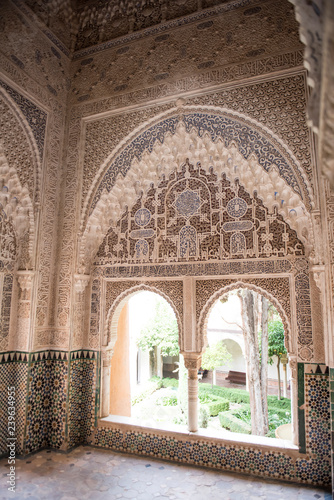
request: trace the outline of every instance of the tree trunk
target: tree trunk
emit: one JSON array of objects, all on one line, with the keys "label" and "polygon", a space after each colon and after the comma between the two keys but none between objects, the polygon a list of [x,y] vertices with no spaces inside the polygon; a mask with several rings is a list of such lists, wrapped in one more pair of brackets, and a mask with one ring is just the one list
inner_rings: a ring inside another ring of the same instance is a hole
[{"label": "tree trunk", "polygon": [[160,376],[158,372],[158,357],[157,346],[154,346],[153,350],[149,350],[150,360],[151,376]]},{"label": "tree trunk", "polygon": [[269,428],[268,413],[268,403],[267,399],[268,389],[268,312],[269,306],[268,302],[266,298],[262,296],[261,298],[262,300],[261,329],[261,390],[262,408],[264,423],[264,435],[268,433]]},{"label": "tree trunk", "polygon": [[251,413],[252,434],[257,435],[265,435],[265,425],[262,402],[261,391],[261,382],[259,356],[258,333],[258,297],[256,293],[246,289],[238,290],[238,295],[241,301],[241,306],[245,344],[246,359],[249,384],[249,389]]},{"label": "tree trunk", "polygon": [[277,363],[278,379],[278,400],[282,399],[281,398],[281,386],[280,369],[280,358],[278,355]]},{"label": "tree trunk", "polygon": [[284,379],[283,384],[283,397],[286,398],[287,398],[287,365],[285,364],[283,364]]}]

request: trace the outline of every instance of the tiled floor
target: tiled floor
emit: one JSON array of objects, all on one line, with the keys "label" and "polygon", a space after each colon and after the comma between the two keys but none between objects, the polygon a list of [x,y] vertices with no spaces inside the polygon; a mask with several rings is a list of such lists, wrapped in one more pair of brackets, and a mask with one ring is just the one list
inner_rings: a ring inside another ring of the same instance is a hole
[{"label": "tiled floor", "polygon": [[0,499],[37,500],[106,500],[129,499],[140,500],[163,499],[176,500],[225,500],[268,499],[272,500],[319,499],[331,500],[331,493],[311,487],[257,479],[233,473],[218,472],[160,461],[81,446],[66,454],[45,450],[21,460],[16,460],[16,490],[15,494],[7,490],[6,475],[8,471],[6,458],[0,461],[1,473]]}]

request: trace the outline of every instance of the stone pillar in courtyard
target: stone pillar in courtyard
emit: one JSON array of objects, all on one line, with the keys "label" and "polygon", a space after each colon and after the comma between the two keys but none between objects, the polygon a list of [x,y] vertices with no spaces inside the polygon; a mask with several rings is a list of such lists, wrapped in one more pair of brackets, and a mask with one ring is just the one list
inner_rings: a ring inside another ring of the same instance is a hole
[{"label": "stone pillar in courtyard", "polygon": [[185,366],[188,371],[188,428],[190,432],[196,432],[198,429],[198,372],[201,362],[201,352],[199,352],[198,341],[196,334],[196,285],[194,277],[185,277],[183,280],[183,337],[181,345],[181,354],[183,354]]},{"label": "stone pillar in courtyard", "polygon": [[188,428],[189,432],[196,432],[198,429],[198,370],[201,364],[201,353],[187,353],[183,353],[185,366],[188,371]]}]

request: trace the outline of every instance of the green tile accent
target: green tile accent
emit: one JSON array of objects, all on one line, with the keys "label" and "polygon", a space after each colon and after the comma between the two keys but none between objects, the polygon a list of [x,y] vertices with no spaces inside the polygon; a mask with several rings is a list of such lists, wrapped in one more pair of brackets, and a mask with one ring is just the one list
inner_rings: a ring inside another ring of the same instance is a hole
[{"label": "green tile accent", "polygon": [[305,402],[304,385],[304,363],[298,363],[298,417],[299,439],[299,449],[300,453],[306,453],[306,446],[305,425],[305,410],[302,408]]},{"label": "green tile accent", "polygon": [[329,373],[331,382],[332,381],[334,381],[334,368],[330,368]]}]

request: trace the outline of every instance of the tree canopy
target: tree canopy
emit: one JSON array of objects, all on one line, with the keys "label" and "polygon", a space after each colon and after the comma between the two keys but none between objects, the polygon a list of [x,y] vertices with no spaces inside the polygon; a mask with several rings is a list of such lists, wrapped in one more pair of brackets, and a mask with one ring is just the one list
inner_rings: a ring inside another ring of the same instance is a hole
[{"label": "tree canopy", "polygon": [[202,356],[202,361],[201,365],[203,369],[209,370],[213,370],[218,367],[224,364],[231,362],[232,358],[231,354],[227,351],[226,346],[225,347],[221,341],[209,347],[205,351]]},{"label": "tree canopy", "polygon": [[177,321],[173,312],[167,302],[161,300],[156,303],[155,310],[155,314],[142,329],[138,338],[137,339],[137,346],[144,351],[152,351],[155,347],[159,347],[162,356],[176,356],[179,354],[178,335],[178,330]]},{"label": "tree canopy", "polygon": [[272,356],[276,356],[280,359],[283,354],[287,353],[284,343],[284,328],[283,324],[281,320],[276,320],[268,322],[268,351],[269,363],[272,364],[273,362]]}]

